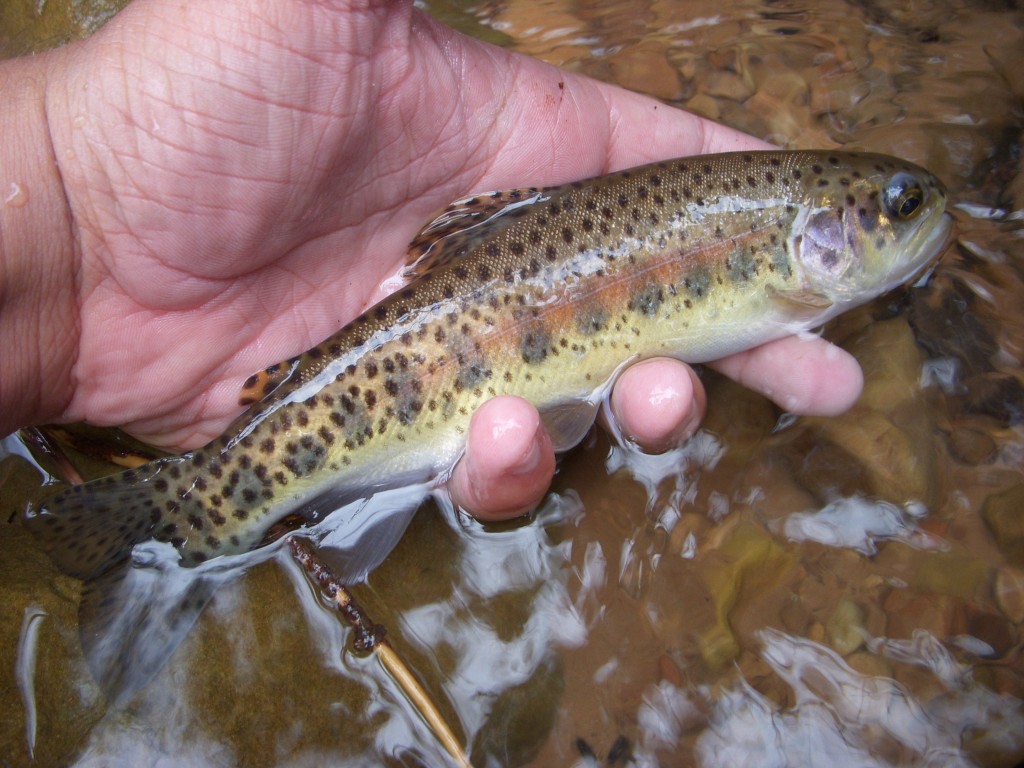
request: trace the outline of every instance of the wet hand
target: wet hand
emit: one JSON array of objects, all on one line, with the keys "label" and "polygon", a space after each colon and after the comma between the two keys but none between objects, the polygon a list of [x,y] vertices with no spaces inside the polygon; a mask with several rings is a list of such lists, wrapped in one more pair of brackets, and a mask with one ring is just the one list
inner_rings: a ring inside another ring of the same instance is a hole
[{"label": "wet hand", "polygon": [[[21,303],[0,304],[0,346],[16,350],[0,372],[0,433],[28,423],[83,420],[122,428],[156,445],[181,449],[202,445],[220,434],[237,414],[240,385],[252,372],[311,347],[395,287],[408,242],[431,215],[465,194],[527,184],[557,184],[667,157],[765,146],[754,139],[649,99],[462,36],[402,1],[367,5],[275,0],[178,3],[138,0],[82,45],[0,67],[0,80],[20,88],[15,109],[4,112],[28,151],[0,158],[14,178],[31,178],[34,186],[4,235],[0,260],[9,293]],[[471,429],[468,454],[451,479],[454,497],[480,516],[514,514],[540,500],[554,470],[551,449],[530,406],[503,399],[482,409]],[[861,385],[855,363],[823,344],[789,340],[721,362],[721,370],[797,412],[838,411]],[[698,380],[680,363],[661,361],[636,366],[622,374],[606,414],[626,438],[649,450],[662,450],[689,435],[700,421],[704,395]]]},{"label": "wet hand", "polygon": [[[493,399],[478,410],[471,423],[466,455],[456,468],[447,486],[454,503],[484,521],[508,520],[534,509],[549,488],[555,465],[553,449],[536,410],[522,399],[506,397]],[[710,364],[714,368],[770,398],[790,412],[807,415],[834,415],[848,409],[860,394],[863,375],[854,357],[819,337],[788,337]],[[647,452],[657,453],[679,445],[696,431],[704,415],[707,400],[703,386],[691,367],[670,359],[655,359],[639,363],[625,370],[615,385],[600,418],[604,427]]]}]

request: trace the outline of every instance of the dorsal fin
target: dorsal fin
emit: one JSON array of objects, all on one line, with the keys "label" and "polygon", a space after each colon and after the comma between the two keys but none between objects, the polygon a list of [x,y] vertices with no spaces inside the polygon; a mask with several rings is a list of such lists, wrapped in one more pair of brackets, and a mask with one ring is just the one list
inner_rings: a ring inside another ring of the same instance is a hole
[{"label": "dorsal fin", "polygon": [[418,278],[463,256],[487,237],[492,237],[515,220],[515,212],[550,197],[554,189],[530,187],[474,195],[451,203],[442,213],[425,227],[410,243],[407,261],[403,276],[410,280]]}]

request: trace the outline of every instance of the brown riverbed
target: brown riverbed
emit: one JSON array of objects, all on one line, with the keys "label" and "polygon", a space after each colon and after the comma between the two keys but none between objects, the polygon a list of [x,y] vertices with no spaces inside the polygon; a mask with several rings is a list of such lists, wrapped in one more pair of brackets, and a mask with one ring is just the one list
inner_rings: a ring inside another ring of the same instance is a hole
[{"label": "brown riverbed", "polygon": [[[431,12],[464,31],[581,72],[643,91],[787,147],[842,147],[891,153],[926,165],[949,185],[958,238],[928,283],[845,316],[826,333],[858,356],[868,377],[864,397],[850,413],[835,419],[788,418],[770,403],[710,373],[707,424],[689,444],[661,458],[638,457],[596,437],[565,459],[550,496],[529,522],[491,530],[423,507],[395,552],[354,592],[415,671],[478,765],[1014,766],[1024,759],[1024,180],[1020,163],[1024,91],[1024,12],[1007,2],[764,2],[470,1],[428,3]],[[355,652],[350,633],[283,552],[222,589],[154,681],[121,707],[106,703],[84,664],[76,630],[80,583],[58,574],[15,522],[0,537],[0,766],[39,765],[124,766],[444,765],[446,755],[375,658]],[[0,46],[11,55],[85,34],[114,10],[110,4],[6,1],[0,12]],[[0,461],[0,508],[4,521],[20,510],[37,477],[21,460]]]}]

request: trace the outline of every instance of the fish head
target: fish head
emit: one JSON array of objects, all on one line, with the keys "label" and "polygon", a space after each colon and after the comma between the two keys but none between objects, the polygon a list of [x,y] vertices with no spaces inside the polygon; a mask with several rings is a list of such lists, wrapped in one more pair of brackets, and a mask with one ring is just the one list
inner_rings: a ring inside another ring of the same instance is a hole
[{"label": "fish head", "polygon": [[838,308],[861,303],[884,293],[922,273],[944,249],[953,221],[946,211],[947,193],[939,178],[917,165],[881,155],[857,154],[812,163],[816,172],[803,174],[807,182],[806,203],[799,218],[805,219],[794,228],[790,246],[803,279],[803,291],[820,296]]}]

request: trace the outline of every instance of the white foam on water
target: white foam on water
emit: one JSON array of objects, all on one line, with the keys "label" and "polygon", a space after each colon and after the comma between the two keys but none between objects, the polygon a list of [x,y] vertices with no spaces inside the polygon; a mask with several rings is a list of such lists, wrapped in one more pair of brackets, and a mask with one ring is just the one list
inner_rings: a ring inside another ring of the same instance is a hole
[{"label": "white foam on water", "polygon": [[833,547],[852,549],[865,555],[877,554],[879,541],[899,541],[916,549],[943,551],[948,550],[948,544],[940,538],[918,528],[916,521],[925,514],[924,506],[912,501],[902,506],[860,495],[839,498],[816,511],[790,514],[781,520],[772,522],[769,527],[794,543],[811,541]]}]

